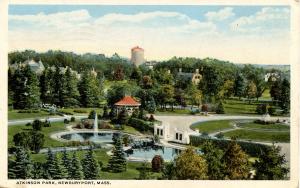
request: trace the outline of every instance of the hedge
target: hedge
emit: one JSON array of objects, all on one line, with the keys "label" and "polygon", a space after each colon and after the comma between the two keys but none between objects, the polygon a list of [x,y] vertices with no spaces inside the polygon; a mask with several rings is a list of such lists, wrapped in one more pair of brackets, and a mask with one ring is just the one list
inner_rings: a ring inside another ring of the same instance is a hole
[{"label": "hedge", "polygon": [[154,130],[153,126],[151,126],[153,125],[143,120],[135,118],[130,118],[128,122],[128,125],[133,127],[138,130],[142,132],[146,132],[148,131],[153,132]]},{"label": "hedge", "polygon": [[[206,141],[210,141],[215,145],[221,149],[227,148],[228,144],[232,141],[231,140],[217,139],[205,137],[197,136],[192,136],[191,134],[190,139],[190,141],[191,145],[196,146],[202,146]],[[244,151],[251,156],[256,157],[263,151],[271,147],[269,146],[257,143],[253,143],[242,141],[237,141],[237,145],[238,143]]]}]

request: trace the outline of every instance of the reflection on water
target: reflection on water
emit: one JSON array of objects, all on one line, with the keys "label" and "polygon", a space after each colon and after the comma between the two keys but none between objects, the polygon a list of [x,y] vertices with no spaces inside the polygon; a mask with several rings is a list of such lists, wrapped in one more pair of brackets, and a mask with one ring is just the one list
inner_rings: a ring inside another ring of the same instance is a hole
[{"label": "reflection on water", "polygon": [[139,158],[150,160],[156,155],[159,155],[163,157],[163,159],[169,161],[174,159],[182,150],[174,148],[167,147],[161,146],[156,146],[152,147],[148,147],[136,149],[133,149],[126,152],[128,157]]},{"label": "reflection on water", "polygon": [[61,138],[71,141],[78,141],[82,142],[87,141],[98,142],[104,142],[111,143],[113,142],[112,139],[114,133],[106,133],[100,132],[102,133],[73,133],[62,135]]}]

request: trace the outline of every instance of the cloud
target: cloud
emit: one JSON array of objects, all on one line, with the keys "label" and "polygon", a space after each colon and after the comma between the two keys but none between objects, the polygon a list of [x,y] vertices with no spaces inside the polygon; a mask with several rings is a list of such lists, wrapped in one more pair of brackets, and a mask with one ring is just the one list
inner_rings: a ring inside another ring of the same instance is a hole
[{"label": "cloud", "polygon": [[289,24],[290,12],[288,8],[279,8],[265,7],[263,8],[257,12],[253,15],[241,17],[237,19],[230,24],[231,30],[235,32],[246,33],[256,33],[272,35],[273,34],[279,34],[285,31],[286,33],[289,29]]},{"label": "cloud", "polygon": [[205,15],[206,18],[211,21],[222,21],[232,17],[236,15],[235,14],[233,11],[233,8],[229,7],[226,7],[216,12],[207,12]]}]

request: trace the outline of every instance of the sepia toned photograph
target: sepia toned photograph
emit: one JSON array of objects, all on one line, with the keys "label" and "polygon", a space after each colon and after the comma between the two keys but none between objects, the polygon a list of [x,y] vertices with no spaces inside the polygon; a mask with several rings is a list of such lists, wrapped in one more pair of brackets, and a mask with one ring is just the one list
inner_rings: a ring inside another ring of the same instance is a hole
[{"label": "sepia toned photograph", "polygon": [[292,125],[291,82],[291,5],[171,5],[151,4],[147,5],[71,4],[8,4],[7,67],[5,71],[7,75],[7,158],[7,180],[59,180],[60,184],[72,184],[72,180],[106,180],[96,184],[111,184],[110,180],[250,180],[291,180],[291,129]]}]

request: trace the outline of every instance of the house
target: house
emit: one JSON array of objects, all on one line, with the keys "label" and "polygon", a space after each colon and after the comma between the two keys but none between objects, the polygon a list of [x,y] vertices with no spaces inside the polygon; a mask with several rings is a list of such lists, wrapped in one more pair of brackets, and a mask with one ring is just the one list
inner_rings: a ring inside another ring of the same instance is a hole
[{"label": "house", "polygon": [[196,69],[194,73],[182,72],[182,68],[179,68],[179,71],[177,75],[179,77],[184,77],[182,78],[190,80],[193,84],[198,85],[202,78],[202,76],[199,72],[199,69]]},{"label": "house", "polygon": [[269,73],[265,74],[265,82],[272,81],[273,82],[279,79],[280,79],[280,75],[278,73],[272,72],[274,73]]},{"label": "house", "polygon": [[141,104],[135,100],[135,99],[130,96],[126,96],[124,97],[119,101],[114,104],[115,108],[116,106],[117,114],[122,110],[125,109],[128,113],[130,116],[136,108],[137,110]]},{"label": "house", "polygon": [[37,63],[34,59],[29,59],[25,61],[21,63],[22,62],[12,64],[11,66],[10,64],[10,68],[14,69],[15,70],[19,68],[24,67],[27,65],[29,66],[32,71],[39,75],[43,73],[42,72],[46,69],[45,68],[41,60],[40,59]]}]

